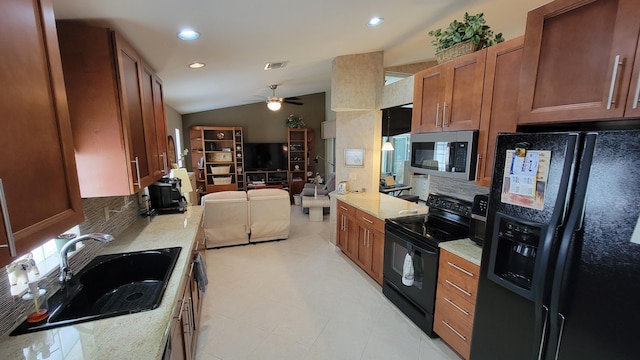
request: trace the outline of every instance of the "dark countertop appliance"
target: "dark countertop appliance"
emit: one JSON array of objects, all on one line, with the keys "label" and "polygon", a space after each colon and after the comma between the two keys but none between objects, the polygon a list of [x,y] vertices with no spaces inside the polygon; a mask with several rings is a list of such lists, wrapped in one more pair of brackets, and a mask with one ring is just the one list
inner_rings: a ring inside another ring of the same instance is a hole
[{"label": "dark countertop appliance", "polygon": [[480,360],[544,359],[548,360],[599,359],[638,360],[637,328],[640,323],[640,312],[637,307],[640,291],[640,130],[616,131],[500,134],[497,139],[496,153],[487,220],[487,228],[481,265],[470,358]]},{"label": "dark countertop appliance", "polygon": [[435,303],[439,254],[439,242],[468,238],[471,209],[470,202],[442,195],[430,194],[427,200],[428,214],[386,219],[385,229],[383,279],[382,291],[384,295],[388,298],[420,328],[430,337],[437,337],[433,330],[433,318]]},{"label": "dark countertop appliance", "polygon": [[186,200],[182,194],[181,189],[181,180],[178,178],[162,178],[149,186],[149,190],[151,203],[151,207],[159,214],[178,213],[183,213],[186,209]]}]

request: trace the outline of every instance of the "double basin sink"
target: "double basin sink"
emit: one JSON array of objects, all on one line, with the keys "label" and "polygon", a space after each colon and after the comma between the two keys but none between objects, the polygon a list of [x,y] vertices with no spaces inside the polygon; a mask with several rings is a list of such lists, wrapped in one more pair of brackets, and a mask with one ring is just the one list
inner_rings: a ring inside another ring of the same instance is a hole
[{"label": "double basin sink", "polygon": [[48,299],[49,318],[36,323],[24,322],[9,335],[16,335],[133,313],[154,309],[159,306],[180,252],[180,246],[161,249],[97,256],[59,290]]}]

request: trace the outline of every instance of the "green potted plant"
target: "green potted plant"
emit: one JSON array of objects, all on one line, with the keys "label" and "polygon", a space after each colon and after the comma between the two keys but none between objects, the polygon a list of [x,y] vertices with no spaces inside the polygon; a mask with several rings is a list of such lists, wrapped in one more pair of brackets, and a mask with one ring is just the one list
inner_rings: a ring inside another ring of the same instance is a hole
[{"label": "green potted plant", "polygon": [[286,120],[286,124],[288,128],[301,128],[305,126],[305,124],[300,116],[292,114],[291,113]]},{"label": "green potted plant", "polygon": [[430,42],[435,46],[436,58],[439,64],[447,61],[458,56],[464,55],[495,44],[504,41],[502,33],[494,34],[493,30],[487,25],[482,12],[472,16],[465,12],[462,23],[454,19],[445,30],[440,29],[430,30],[427,34],[436,38]]}]

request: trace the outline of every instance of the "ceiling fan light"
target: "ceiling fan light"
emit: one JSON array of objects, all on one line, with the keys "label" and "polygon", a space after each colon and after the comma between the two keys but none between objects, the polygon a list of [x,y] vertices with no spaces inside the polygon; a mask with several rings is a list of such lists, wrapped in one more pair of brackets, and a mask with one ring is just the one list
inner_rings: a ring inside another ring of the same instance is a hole
[{"label": "ceiling fan light", "polygon": [[269,110],[274,111],[278,111],[281,107],[281,102],[277,100],[268,100],[267,102],[267,106]]},{"label": "ceiling fan light", "polygon": [[394,148],[391,142],[388,141],[384,143],[382,147],[382,151],[393,151],[394,149]]}]

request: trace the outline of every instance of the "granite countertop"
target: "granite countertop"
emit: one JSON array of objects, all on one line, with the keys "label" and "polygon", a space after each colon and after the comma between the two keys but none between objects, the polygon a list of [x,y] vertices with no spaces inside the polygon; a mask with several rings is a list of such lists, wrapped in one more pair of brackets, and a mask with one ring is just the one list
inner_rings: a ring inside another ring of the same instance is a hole
[{"label": "granite countertop", "polygon": [[478,246],[475,242],[468,238],[463,239],[445,242],[440,242],[439,247],[452,253],[476,265],[480,266],[481,262],[482,252],[482,247]]},{"label": "granite countertop", "polygon": [[186,212],[182,214],[161,215],[150,218],[140,218],[119,235],[115,240],[104,247],[99,255],[181,246],[182,248],[159,307],[153,310],[120,316],[12,337],[7,334],[0,338],[0,357],[4,359],[49,358],[48,352],[56,359],[66,360],[97,359],[134,359],[138,360],[151,359],[156,360],[162,358],[175,306],[180,297],[179,290],[184,286],[191,261],[195,238],[202,215],[202,206],[189,206]]},{"label": "granite countertop", "polygon": [[[389,195],[376,192],[350,193],[346,194],[338,194],[334,192],[330,194],[337,199],[345,202],[371,215],[383,220],[389,218],[393,218],[421,214],[425,214],[429,211],[427,206],[414,203]],[[405,213],[408,210],[414,210],[417,212]]]}]

